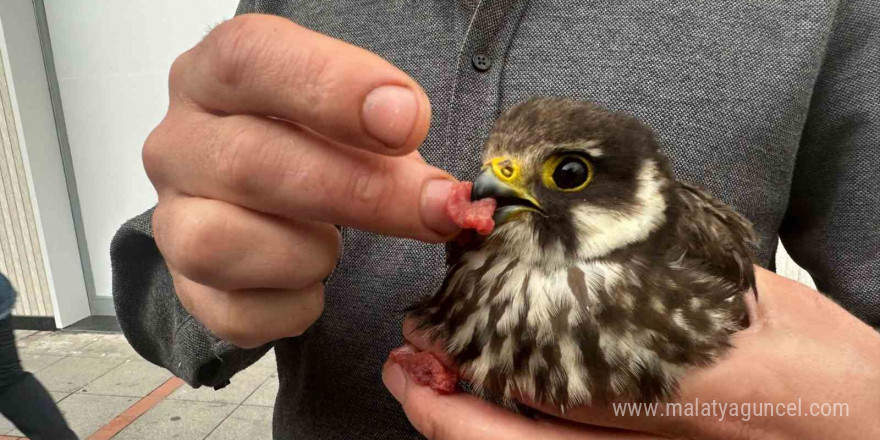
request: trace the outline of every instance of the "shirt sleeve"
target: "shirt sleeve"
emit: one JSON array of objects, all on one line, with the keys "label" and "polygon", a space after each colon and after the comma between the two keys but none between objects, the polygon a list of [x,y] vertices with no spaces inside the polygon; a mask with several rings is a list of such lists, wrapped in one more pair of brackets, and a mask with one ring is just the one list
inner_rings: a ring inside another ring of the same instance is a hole
[{"label": "shirt sleeve", "polygon": [[237,8],[236,15],[239,15],[248,13],[252,13],[261,12],[257,8],[255,4],[256,0],[240,0],[239,4]]},{"label": "shirt sleeve", "polygon": [[117,232],[111,244],[111,256],[113,275],[113,296],[119,324],[128,341],[139,354],[151,362],[167,369],[194,387],[205,386],[221,388],[227,385],[234,374],[255,362],[271,348],[272,343],[253,349],[242,349],[216,337],[185,310],[176,295],[172,279],[164,260],[157,247],[152,234],[152,220],[153,208],[125,223]]},{"label": "shirt sleeve", "polygon": [[811,274],[820,289],[869,325],[880,328],[880,2],[872,0],[840,1],[825,50],[824,61],[816,81],[796,161],[788,209],[780,231],[782,242],[794,260]]}]

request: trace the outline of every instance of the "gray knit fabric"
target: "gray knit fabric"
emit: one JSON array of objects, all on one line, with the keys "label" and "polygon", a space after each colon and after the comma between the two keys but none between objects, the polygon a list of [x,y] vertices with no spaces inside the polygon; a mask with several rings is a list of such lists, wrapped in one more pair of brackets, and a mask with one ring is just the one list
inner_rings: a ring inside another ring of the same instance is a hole
[{"label": "gray knit fabric", "polygon": [[[655,128],[678,177],[708,189],[752,220],[761,235],[759,263],[770,267],[779,235],[796,261],[810,272],[820,288],[867,323],[880,327],[880,20],[880,2],[875,0],[713,1],[459,0],[455,1],[411,0],[255,0],[242,2],[238,13],[259,12],[281,15],[307,27],[350,42],[382,55],[423,84],[434,109],[431,132],[421,151],[426,160],[466,180],[477,174],[479,146],[498,112],[531,95],[557,95],[591,100],[638,116]],[[400,439],[419,438],[380,381],[380,369],[389,350],[400,344],[401,309],[439,286],[444,274],[443,247],[345,229],[343,257],[327,285],[325,314],[303,337],[275,341],[281,387],[275,410],[274,429],[276,439]],[[114,292],[119,320],[129,340],[142,355],[195,385],[223,386],[233,374],[258,359],[269,347],[241,351],[213,337],[179,305],[166,267],[151,238],[150,211],[125,224],[113,242]],[[488,72],[477,72],[470,61],[475,53],[486,54],[494,63]]]}]

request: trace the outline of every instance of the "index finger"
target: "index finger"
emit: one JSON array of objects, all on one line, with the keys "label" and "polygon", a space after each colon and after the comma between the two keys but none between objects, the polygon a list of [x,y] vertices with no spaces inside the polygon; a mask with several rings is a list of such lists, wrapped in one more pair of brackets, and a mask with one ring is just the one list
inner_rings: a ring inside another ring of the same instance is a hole
[{"label": "index finger", "polygon": [[336,141],[387,155],[402,155],[415,150],[427,134],[430,120],[430,106],[427,96],[413,79],[374,53],[302,27],[286,19],[269,15],[249,14],[237,17],[218,26],[198,45],[175,61],[170,77],[171,106],[192,104],[215,113],[268,116],[295,122]]}]

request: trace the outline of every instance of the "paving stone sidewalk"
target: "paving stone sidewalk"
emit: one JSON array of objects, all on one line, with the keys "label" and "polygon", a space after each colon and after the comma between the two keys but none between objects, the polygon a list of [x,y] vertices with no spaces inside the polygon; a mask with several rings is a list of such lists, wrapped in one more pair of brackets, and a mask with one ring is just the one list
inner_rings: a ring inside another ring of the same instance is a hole
[{"label": "paving stone sidewalk", "polygon": [[[270,351],[264,358],[233,378],[230,385],[220,391],[209,388],[193,389],[172,376],[169,372],[142,359],[130,346],[121,334],[54,332],[39,332],[15,330],[16,341],[25,370],[33,373],[51,393],[71,427],[81,439],[177,439],[182,440],[271,439],[272,408],[278,388],[278,383],[274,352]],[[0,440],[23,438],[22,434],[7,420],[0,415]],[[132,422],[126,422],[130,415],[142,412],[145,408],[149,408]]]}]

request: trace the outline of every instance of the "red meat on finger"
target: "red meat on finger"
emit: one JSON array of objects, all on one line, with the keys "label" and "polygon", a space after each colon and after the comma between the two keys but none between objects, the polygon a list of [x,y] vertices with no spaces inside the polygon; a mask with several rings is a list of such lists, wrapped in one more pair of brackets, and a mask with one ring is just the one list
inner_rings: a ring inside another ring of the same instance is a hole
[{"label": "red meat on finger", "polygon": [[456,184],[453,188],[447,201],[446,207],[446,211],[449,216],[457,225],[463,229],[473,229],[481,235],[486,235],[490,234],[494,227],[493,215],[497,205],[496,201],[492,198],[488,198],[476,201],[471,201],[471,194],[473,186],[472,182],[463,181]]},{"label": "red meat on finger", "polygon": [[427,386],[441,394],[450,394],[456,391],[456,387],[458,380],[458,374],[444,366],[434,355],[429,352],[417,351],[411,346],[404,345],[391,351],[390,356],[391,360],[401,366],[410,377],[422,386]]}]

